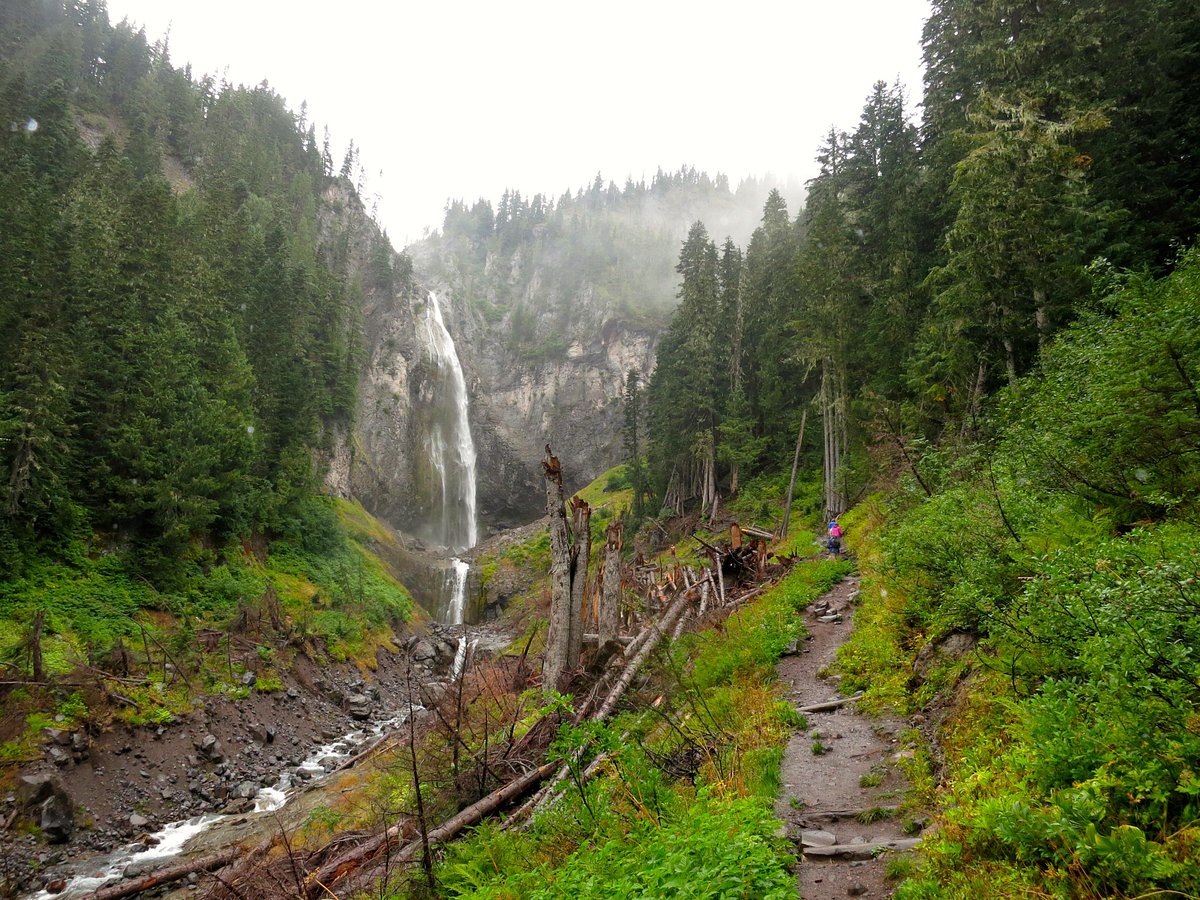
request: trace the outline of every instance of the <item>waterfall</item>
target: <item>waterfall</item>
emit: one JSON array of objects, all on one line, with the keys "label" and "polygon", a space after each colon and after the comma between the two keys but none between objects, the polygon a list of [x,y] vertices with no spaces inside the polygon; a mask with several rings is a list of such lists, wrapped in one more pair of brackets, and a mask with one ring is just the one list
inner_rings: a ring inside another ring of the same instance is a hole
[{"label": "waterfall", "polygon": [[[438,298],[434,292],[429,292],[424,319],[425,334],[433,375],[426,443],[427,456],[432,471],[430,532],[432,539],[454,554],[467,550],[477,542],[476,477],[476,453],[470,429],[465,379],[453,340],[445,326]],[[450,624],[462,623],[465,612],[465,593],[468,564],[454,556],[446,581],[449,597],[448,620]]]},{"label": "waterfall", "polygon": [[460,624],[464,622],[465,610],[466,580],[469,569],[468,563],[455,557],[451,561],[451,567],[447,576],[450,600],[447,618],[449,624]]},{"label": "waterfall", "polygon": [[436,478],[432,530],[437,540],[453,553],[470,548],[477,540],[476,508],[475,449],[469,425],[465,379],[453,341],[445,326],[437,295],[430,291],[424,319],[427,344],[436,380],[426,444],[429,460]]}]

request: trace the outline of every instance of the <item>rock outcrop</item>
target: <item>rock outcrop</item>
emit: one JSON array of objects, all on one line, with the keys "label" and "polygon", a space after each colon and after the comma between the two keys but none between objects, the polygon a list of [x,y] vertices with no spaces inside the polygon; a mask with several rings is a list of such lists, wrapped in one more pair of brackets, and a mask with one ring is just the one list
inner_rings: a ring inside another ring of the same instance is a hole
[{"label": "rock outcrop", "polygon": [[[621,397],[627,372],[634,367],[644,374],[652,369],[659,328],[616,313],[586,281],[570,296],[548,296],[536,274],[521,281],[528,296],[504,298],[496,290],[521,269],[521,253],[487,262],[495,277],[482,284],[458,271],[455,260],[433,244],[409,248],[413,259],[393,253],[357,198],[339,181],[328,189],[322,225],[326,244],[339,247],[346,266],[363,273],[362,327],[366,346],[354,433],[334,435],[326,487],[336,494],[358,498],[371,513],[419,538],[429,515],[420,498],[424,452],[420,421],[433,387],[420,333],[420,320],[430,290],[436,291],[466,377],[472,435],[477,449],[477,493],[482,533],[527,522],[539,516],[543,505],[539,465],[545,442],[567,463],[568,490],[581,487],[621,459],[620,435]],[[531,333],[551,336],[537,350],[513,343],[512,317],[532,314]]]}]

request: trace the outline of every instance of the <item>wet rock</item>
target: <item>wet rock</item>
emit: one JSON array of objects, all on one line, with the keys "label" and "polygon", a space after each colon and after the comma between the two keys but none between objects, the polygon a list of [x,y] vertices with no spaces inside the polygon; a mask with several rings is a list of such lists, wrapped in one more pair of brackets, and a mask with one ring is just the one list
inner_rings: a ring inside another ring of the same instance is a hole
[{"label": "wet rock", "polygon": [[245,781],[240,783],[234,792],[235,797],[241,799],[250,799],[255,797],[259,790],[259,785],[252,781]]},{"label": "wet rock", "polygon": [[826,830],[803,830],[801,833],[801,844],[805,847],[829,847],[837,844],[837,837],[832,833],[827,831]]},{"label": "wet rock", "polygon": [[369,696],[361,693],[353,694],[346,698],[347,707],[350,714],[355,720],[364,721],[370,719],[374,706],[373,702]]},{"label": "wet rock", "polygon": [[438,704],[446,697],[448,690],[448,684],[441,682],[428,682],[421,685],[419,690],[421,701],[421,705],[427,708],[432,708]]},{"label": "wet rock", "polygon": [[46,883],[44,890],[50,894],[58,894],[62,892],[66,889],[67,883],[66,879],[57,878]]}]

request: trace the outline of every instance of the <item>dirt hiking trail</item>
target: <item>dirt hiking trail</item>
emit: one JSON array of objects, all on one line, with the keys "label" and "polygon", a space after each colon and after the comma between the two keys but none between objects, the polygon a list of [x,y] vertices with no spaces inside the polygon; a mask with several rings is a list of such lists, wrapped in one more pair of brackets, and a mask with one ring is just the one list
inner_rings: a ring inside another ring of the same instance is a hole
[{"label": "dirt hiking trail", "polygon": [[[787,834],[802,853],[798,877],[799,894],[805,900],[830,900],[847,897],[883,898],[891,896],[895,884],[886,878],[888,859],[913,848],[919,842],[916,834],[907,834],[896,810],[909,787],[898,763],[905,755],[896,738],[905,724],[899,720],[874,718],[857,713],[852,702],[826,710],[804,712],[808,725],[794,733],[783,755],[781,792],[775,811],[786,824]],[[803,613],[810,637],[780,661],[776,669],[792,703],[798,709],[841,699],[836,676],[824,679],[819,673],[834,661],[837,649],[849,637],[858,590],[858,575],[852,575],[831,589]]]}]

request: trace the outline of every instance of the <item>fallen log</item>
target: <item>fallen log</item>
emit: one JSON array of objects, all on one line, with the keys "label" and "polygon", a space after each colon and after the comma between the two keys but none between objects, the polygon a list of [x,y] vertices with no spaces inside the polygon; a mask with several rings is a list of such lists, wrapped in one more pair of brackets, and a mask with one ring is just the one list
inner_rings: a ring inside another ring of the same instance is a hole
[{"label": "fallen log", "polygon": [[803,713],[812,713],[832,710],[856,701],[862,698],[863,692],[860,691],[850,697],[829,701],[798,708],[796,712]]},{"label": "fallen log", "polygon": [[804,846],[801,851],[807,857],[837,858],[853,860],[870,860],[885,852],[906,852],[914,849],[921,844],[921,838],[910,838],[868,842],[860,844],[837,844],[819,847],[815,846]]},{"label": "fallen log", "polygon": [[[522,794],[550,774],[556,764],[547,763],[532,770],[478,801],[427,833],[426,840],[431,847],[451,839],[462,830],[481,821],[484,817]],[[311,881],[306,892],[310,898],[326,893],[347,897],[369,886],[374,876],[372,861],[364,858],[364,853],[354,860],[359,865],[341,872],[328,884]],[[404,845],[388,859],[391,864],[399,865],[409,862],[421,850],[422,842],[417,840]],[[380,840],[375,849],[383,846]],[[347,860],[348,854],[341,858]]]},{"label": "fallen log", "polygon": [[[645,660],[667,633],[674,621],[682,616],[689,599],[686,590],[674,602],[661,619],[655,622],[634,658],[627,664],[620,677],[592,719],[596,722],[604,722],[615,708]],[[541,791],[539,796],[514,814],[514,820],[524,814],[527,808],[531,820],[533,814],[551,806],[561,794],[556,787],[569,776],[570,764],[577,764],[588,750],[586,745],[577,750],[571,763],[562,766],[551,783]]]},{"label": "fallen log", "polygon": [[139,877],[128,879],[116,885],[100,888],[87,896],[87,900],[115,900],[136,895],[162,885],[176,881],[194,873],[216,869],[226,865],[244,852],[242,848],[234,846],[203,857],[198,857],[163,868]]}]

